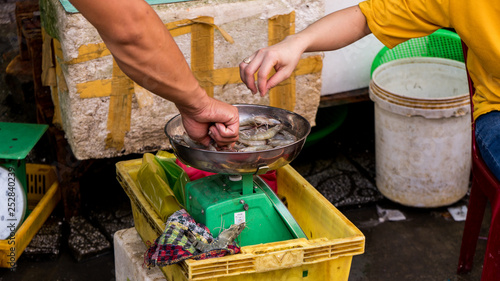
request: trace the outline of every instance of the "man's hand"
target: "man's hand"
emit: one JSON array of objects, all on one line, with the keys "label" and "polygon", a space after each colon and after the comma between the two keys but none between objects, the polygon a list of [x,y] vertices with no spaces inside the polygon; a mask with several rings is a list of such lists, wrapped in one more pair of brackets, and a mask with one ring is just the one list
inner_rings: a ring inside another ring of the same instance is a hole
[{"label": "man's hand", "polygon": [[218,146],[226,146],[231,144],[238,140],[239,128],[239,114],[237,108],[228,104],[206,96],[205,100],[200,102],[201,106],[194,112],[191,107],[187,107],[177,106],[181,114],[184,127],[189,136],[194,140],[204,145],[209,145],[212,139],[216,142]]}]

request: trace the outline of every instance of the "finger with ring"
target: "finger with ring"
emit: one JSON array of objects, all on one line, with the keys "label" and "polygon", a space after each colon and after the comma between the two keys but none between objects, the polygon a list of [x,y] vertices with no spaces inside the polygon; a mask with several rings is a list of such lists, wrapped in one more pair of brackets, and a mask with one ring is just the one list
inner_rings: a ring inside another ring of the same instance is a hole
[{"label": "finger with ring", "polygon": [[250,63],[252,59],[249,57],[246,58],[242,61],[247,64],[249,64]]}]

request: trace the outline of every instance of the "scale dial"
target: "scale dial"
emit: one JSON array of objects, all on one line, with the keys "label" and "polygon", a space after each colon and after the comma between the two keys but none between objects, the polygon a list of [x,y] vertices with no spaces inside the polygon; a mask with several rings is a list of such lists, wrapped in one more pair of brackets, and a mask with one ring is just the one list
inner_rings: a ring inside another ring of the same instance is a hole
[{"label": "scale dial", "polygon": [[15,175],[15,169],[11,167],[7,168],[0,166],[0,240],[8,239],[19,227],[24,219],[27,202],[26,195],[23,187]]}]

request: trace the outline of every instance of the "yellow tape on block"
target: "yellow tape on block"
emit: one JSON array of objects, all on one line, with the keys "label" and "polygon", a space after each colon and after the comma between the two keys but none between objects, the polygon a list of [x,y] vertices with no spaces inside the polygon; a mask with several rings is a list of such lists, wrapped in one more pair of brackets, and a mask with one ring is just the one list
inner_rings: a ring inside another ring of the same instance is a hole
[{"label": "yellow tape on block", "polygon": [[[192,20],[186,19],[173,22],[165,24],[166,28],[170,31],[171,35],[174,37],[190,33],[193,25],[198,24],[206,25],[212,28],[217,29],[226,40],[231,43],[234,43],[234,39],[224,30],[219,27],[213,23],[213,18],[209,17],[200,17]],[[106,56],[111,55],[109,50],[105,44],[102,41],[101,43],[91,44],[84,45],[79,47],[78,52],[77,58],[63,62],[66,64],[73,64],[80,63],[92,60]]]},{"label": "yellow tape on block", "polygon": [[133,82],[123,73],[114,60],[113,61],[113,76],[111,86],[112,87],[110,99],[108,119],[107,128],[109,132],[106,139],[106,148],[115,148],[119,150],[123,149],[124,145],[125,134],[130,130],[131,114],[133,87]]},{"label": "yellow tape on block", "polygon": [[[295,88],[295,72],[290,77],[269,91],[270,105],[292,111],[294,110],[296,101]],[[268,20],[268,31],[269,37],[268,39],[269,45],[273,45],[283,40],[287,36],[293,34],[295,31],[295,13],[293,10],[290,14],[274,16]]]},{"label": "yellow tape on block", "polygon": [[198,18],[193,20],[194,23],[197,23],[206,24],[219,31],[225,40],[232,44],[234,43],[234,39],[224,30],[219,27],[213,23],[213,18],[211,17],[200,17]]},{"label": "yellow tape on block", "polygon": [[60,62],[62,59],[62,49],[60,43],[57,39],[52,39],[52,46],[54,54],[55,60],[54,59],[55,65],[55,74],[57,83],[56,86],[51,86],[51,95],[54,105],[54,114],[52,122],[56,127],[60,129],[64,129],[63,126],[61,109],[59,99],[59,94],[68,94],[68,89],[65,78],[62,72]]},{"label": "yellow tape on block", "polygon": [[297,76],[314,73],[321,72],[322,70],[323,64],[323,60],[322,56],[316,55],[318,56],[312,56],[299,60],[299,62],[295,70],[294,74]]},{"label": "yellow tape on block", "polygon": [[69,61],[65,62],[67,64],[75,64],[84,62],[92,60],[106,56],[111,55],[110,51],[109,50],[104,43],[99,43],[95,44],[91,44],[80,46],[78,50],[78,57]]},{"label": "yellow tape on block", "polygon": [[[210,84],[213,86],[218,86],[222,85],[242,83],[240,76],[238,67],[234,67],[232,68],[224,68],[211,70],[206,73],[201,71],[198,72],[200,79],[206,79],[202,81],[205,84]],[[211,74],[207,73],[211,71]]]},{"label": "yellow tape on block", "polygon": [[[214,97],[214,92],[213,83],[208,81],[212,81],[212,77],[214,62],[214,29],[212,25],[204,24],[195,24],[192,26],[191,45],[191,68],[201,87],[204,88],[207,93],[210,97]],[[201,17],[197,19],[203,23],[212,22],[213,24],[213,18],[209,17]]]},{"label": "yellow tape on block", "polygon": [[[213,70],[213,61],[214,55],[213,51],[214,29],[219,30],[225,39],[231,43],[235,41],[226,31],[213,24],[213,17],[199,17],[192,20],[189,19],[181,20],[165,24],[173,37],[193,32],[194,26],[194,33],[192,33],[192,69],[196,76],[199,80],[201,85],[207,92],[211,96],[213,96],[213,83],[211,78]],[[76,85],[77,91],[81,98],[92,98],[109,96],[111,92],[111,80],[101,79],[103,80],[91,81]],[[97,44],[88,44],[79,48],[79,56],[75,59],[63,63],[70,64],[80,63],[105,56],[110,55],[109,51],[102,42]],[[239,69],[232,77],[234,81],[235,75],[239,76]],[[238,78],[237,83],[242,81]]]},{"label": "yellow tape on block", "polygon": [[[197,71],[198,76],[197,78],[200,83],[201,84],[213,86],[218,86],[242,83],[238,67],[231,68],[225,68],[202,71]],[[111,91],[111,79],[103,79],[77,84],[77,92],[80,96],[80,98],[86,98],[105,97],[110,95]],[[300,61],[295,71],[296,75],[302,75],[321,71],[322,67],[322,58],[319,56],[304,58]]]},{"label": "yellow tape on block", "polygon": [[57,81],[55,73],[55,66],[53,62],[54,60],[53,58],[52,37],[46,33],[42,27],[41,31],[42,35],[42,68],[41,79],[42,85],[47,86],[57,86]]},{"label": "yellow tape on block", "polygon": [[90,98],[103,97],[110,96],[112,91],[112,79],[102,79],[100,80],[88,81],[88,82],[77,84],[76,87],[77,94],[79,94],[80,98]]},{"label": "yellow tape on block", "polygon": [[168,29],[173,37],[189,33],[191,32],[191,25],[196,24],[206,24],[219,31],[225,40],[232,44],[235,40],[224,30],[213,23],[213,17],[202,16],[192,20],[185,19],[187,20],[182,20],[166,24],[167,29]]},{"label": "yellow tape on block", "polygon": [[57,82],[57,86],[60,94],[61,93],[68,93],[68,89],[66,81],[63,73],[62,70],[60,62],[62,59],[62,51],[60,43],[58,40],[54,39],[53,41],[54,53],[55,57],[56,55],[56,69],[55,67]]}]

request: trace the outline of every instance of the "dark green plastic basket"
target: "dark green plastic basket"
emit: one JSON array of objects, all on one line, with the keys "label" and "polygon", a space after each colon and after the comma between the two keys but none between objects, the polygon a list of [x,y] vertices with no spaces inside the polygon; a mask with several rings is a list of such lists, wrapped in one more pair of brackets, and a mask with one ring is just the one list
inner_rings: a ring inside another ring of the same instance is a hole
[{"label": "dark green plastic basket", "polygon": [[387,62],[397,59],[413,57],[434,57],[445,58],[464,62],[461,40],[459,36],[455,32],[444,29],[441,29],[427,36],[418,38],[414,38],[402,43],[391,49],[384,47],[381,49],[374,59],[371,69],[371,75],[377,67]]}]

